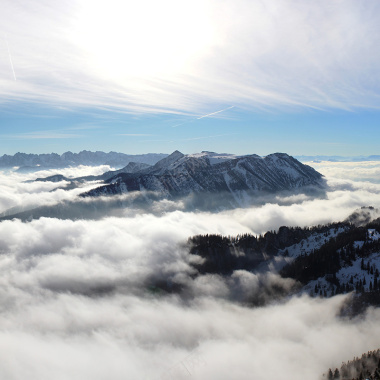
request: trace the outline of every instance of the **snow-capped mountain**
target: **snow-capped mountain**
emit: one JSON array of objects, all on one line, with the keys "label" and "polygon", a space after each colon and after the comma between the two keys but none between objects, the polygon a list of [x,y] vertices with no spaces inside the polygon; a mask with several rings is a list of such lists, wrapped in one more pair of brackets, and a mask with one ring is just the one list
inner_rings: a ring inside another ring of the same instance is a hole
[{"label": "snow-capped mountain", "polygon": [[27,169],[34,170],[44,168],[59,168],[73,166],[85,165],[89,166],[106,165],[117,167],[122,167],[126,165],[130,162],[137,162],[152,165],[163,158],[167,156],[167,154],[159,154],[153,153],[137,155],[128,155],[123,153],[111,152],[107,153],[99,151],[93,152],[85,150],[78,153],[66,152],[61,155],[55,153],[47,154],[35,154],[17,153],[13,156],[9,155],[4,155],[0,157],[0,168],[9,168],[18,167],[21,169]]},{"label": "snow-capped mountain", "polygon": [[167,157],[159,161],[153,166],[135,173],[119,173],[105,181],[105,185],[87,192],[84,196],[93,196],[119,194],[135,191],[150,191],[159,193],[169,198],[188,195],[192,193],[229,194],[232,200],[240,205],[244,204],[256,192],[274,192],[284,190],[300,189],[306,186],[321,186],[322,175],[310,167],[301,163],[292,157],[284,153],[276,153],[263,157],[257,155],[237,156],[207,152],[197,154],[185,155],[177,150]]}]

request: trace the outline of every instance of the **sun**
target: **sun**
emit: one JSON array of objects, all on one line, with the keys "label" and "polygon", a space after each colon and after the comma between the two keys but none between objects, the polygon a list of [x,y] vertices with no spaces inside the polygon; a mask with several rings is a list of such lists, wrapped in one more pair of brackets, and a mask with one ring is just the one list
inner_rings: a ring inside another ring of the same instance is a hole
[{"label": "sun", "polygon": [[204,56],[213,44],[214,30],[210,13],[204,2],[198,0],[186,1],[162,0],[164,1],[146,0],[133,1],[111,0],[106,2],[102,1],[83,1],[77,9],[71,34],[72,39],[85,57],[86,62],[92,70],[104,77],[118,81],[129,80],[136,78],[168,78],[184,73],[188,73],[195,69],[196,62]]}]

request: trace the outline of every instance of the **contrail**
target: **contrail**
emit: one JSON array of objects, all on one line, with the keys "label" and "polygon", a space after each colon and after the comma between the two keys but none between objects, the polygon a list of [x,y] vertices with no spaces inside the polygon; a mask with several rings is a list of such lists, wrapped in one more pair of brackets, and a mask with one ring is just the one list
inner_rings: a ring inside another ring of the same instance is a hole
[{"label": "contrail", "polygon": [[235,107],[236,106],[231,106],[229,107],[228,107],[224,109],[218,111],[205,115],[202,116],[197,118],[197,120],[207,117],[211,116],[215,114],[223,112],[227,110]]},{"label": "contrail", "polygon": [[199,120],[213,115],[226,111],[226,110],[234,108],[236,106],[231,106],[224,109],[211,113],[201,116],[195,119],[191,120],[172,126],[173,128],[176,127],[189,123],[191,123],[197,120]]},{"label": "contrail", "polygon": [[5,37],[5,41],[7,46],[9,57],[10,62],[13,73],[14,79],[16,82],[17,78],[16,80],[16,75],[14,69],[13,63],[12,60],[9,46],[6,36]]}]

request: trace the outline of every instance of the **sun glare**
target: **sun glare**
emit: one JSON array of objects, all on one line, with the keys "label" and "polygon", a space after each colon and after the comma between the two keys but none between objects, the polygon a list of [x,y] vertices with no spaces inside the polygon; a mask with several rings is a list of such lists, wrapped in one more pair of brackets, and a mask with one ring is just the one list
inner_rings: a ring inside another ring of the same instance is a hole
[{"label": "sun glare", "polygon": [[211,45],[213,40],[213,29],[206,6],[200,1],[179,1],[167,0],[158,2],[153,0],[133,1],[111,0],[106,4],[102,1],[86,1],[82,3],[75,18],[75,25],[72,37],[86,57],[86,61],[90,64],[90,68],[108,79],[121,80],[136,77],[165,77],[191,71],[195,63]]}]

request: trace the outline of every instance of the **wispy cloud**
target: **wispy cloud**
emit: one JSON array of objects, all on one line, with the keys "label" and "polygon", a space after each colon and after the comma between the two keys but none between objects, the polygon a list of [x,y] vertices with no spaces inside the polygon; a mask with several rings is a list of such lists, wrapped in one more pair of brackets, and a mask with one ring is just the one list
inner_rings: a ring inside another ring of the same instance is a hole
[{"label": "wispy cloud", "polygon": [[12,53],[12,60],[17,80],[11,74],[5,45],[4,50],[5,59],[0,61],[0,102],[34,102],[63,107],[93,108],[98,107],[132,113],[174,113],[197,114],[216,105],[233,105],[246,109],[332,108],[351,109],[358,107],[378,107],[380,94],[380,55],[378,47],[380,7],[378,3],[361,0],[307,2],[294,4],[294,0],[226,0],[222,5],[216,0],[194,0],[191,4],[166,0],[159,2],[149,0],[139,3],[112,0],[106,8],[102,1],[74,0],[53,6],[46,0],[22,0],[18,2],[3,0],[0,20]]},{"label": "wispy cloud", "polygon": [[202,136],[190,138],[188,138],[180,140],[178,141],[186,141],[197,140],[208,139],[218,137],[227,136],[236,135],[236,133],[229,133],[227,134],[222,134],[206,136]]},{"label": "wispy cloud", "polygon": [[70,127],[65,128],[62,130],[66,131],[81,130],[96,130],[103,129],[103,127],[97,125],[89,124],[91,125],[85,124],[81,125],[78,125]]},{"label": "wispy cloud", "polygon": [[188,138],[178,139],[170,139],[164,140],[166,139],[158,140],[143,140],[141,141],[150,142],[171,142],[171,143],[187,141],[198,140],[209,139],[218,137],[227,136],[236,135],[236,133],[230,133],[226,134],[221,134],[205,136],[201,136]]},{"label": "wispy cloud", "polygon": [[4,139],[15,140],[23,140],[54,139],[69,139],[85,137],[83,135],[73,134],[64,133],[48,132],[31,132],[31,133],[9,134],[5,134],[0,136]]},{"label": "wispy cloud", "polygon": [[147,136],[156,136],[153,134],[117,134],[114,136],[127,136],[132,137]]}]

